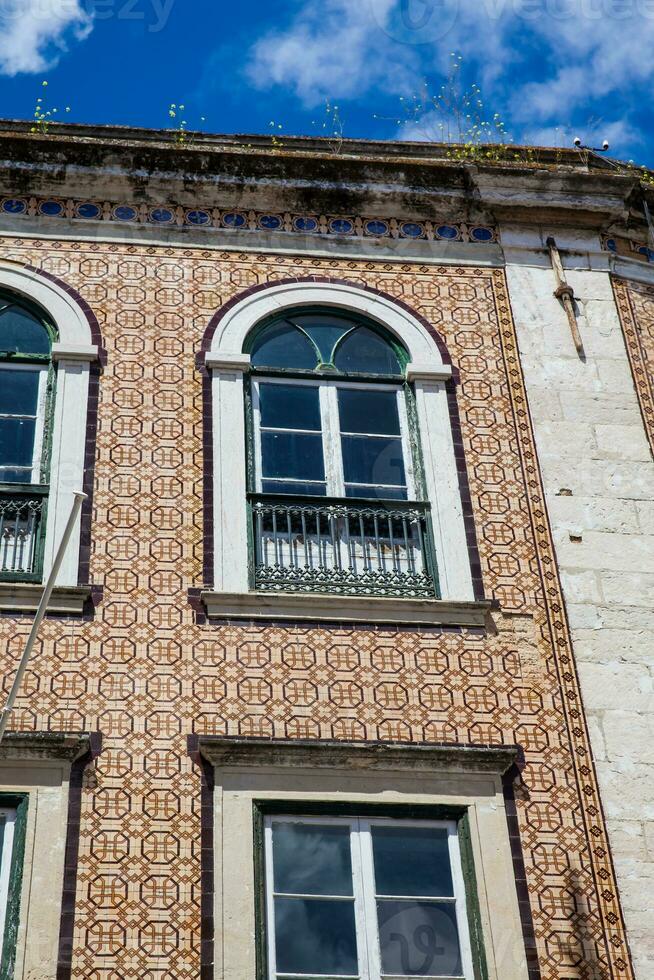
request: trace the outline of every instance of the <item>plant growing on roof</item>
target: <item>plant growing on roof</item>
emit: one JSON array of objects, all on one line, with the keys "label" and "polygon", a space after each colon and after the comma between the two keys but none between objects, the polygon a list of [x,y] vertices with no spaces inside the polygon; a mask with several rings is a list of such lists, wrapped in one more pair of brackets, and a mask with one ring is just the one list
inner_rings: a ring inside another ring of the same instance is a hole
[{"label": "plant growing on roof", "polygon": [[[59,109],[55,107],[50,109],[47,106],[47,96],[48,80],[43,80],[41,84],[41,89],[42,95],[37,97],[33,115],[34,123],[30,130],[33,134],[39,132],[47,136],[51,124],[56,121],[54,117],[59,113]],[[68,105],[64,111],[68,114],[71,110]]]}]

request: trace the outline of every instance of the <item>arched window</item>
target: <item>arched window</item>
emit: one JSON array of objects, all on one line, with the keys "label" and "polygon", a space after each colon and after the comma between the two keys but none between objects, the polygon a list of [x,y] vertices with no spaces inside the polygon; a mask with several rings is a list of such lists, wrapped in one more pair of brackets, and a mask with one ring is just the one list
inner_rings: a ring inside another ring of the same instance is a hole
[{"label": "arched window", "polygon": [[246,343],[252,366],[249,389],[250,501],[253,516],[254,568],[255,586],[262,590],[335,592],[349,594],[435,597],[437,588],[428,506],[424,491],[412,393],[404,377],[409,355],[403,346],[376,323],[328,309],[297,309],[272,317],[256,328]]},{"label": "arched window", "polygon": [[246,293],[217,314],[209,328],[210,343],[205,362],[210,376],[212,415],[206,446],[212,461],[213,480],[207,486],[206,587],[201,596],[210,617],[379,623],[427,623],[482,624],[486,608],[474,602],[479,593],[473,580],[452,417],[453,400],[452,371],[428,325],[393,298],[355,284],[309,279],[272,283]]},{"label": "arched window", "polygon": [[272,319],[250,338],[252,365],[252,418],[256,460],[250,486],[260,492],[358,498],[415,499],[412,456],[403,383],[403,367],[408,359],[406,352],[378,329],[339,314],[297,312]]},{"label": "arched window", "polygon": [[54,369],[52,359],[52,345],[57,339],[56,329],[41,310],[10,293],[0,292],[0,577],[38,580],[41,575],[49,478],[52,411],[54,399]]}]

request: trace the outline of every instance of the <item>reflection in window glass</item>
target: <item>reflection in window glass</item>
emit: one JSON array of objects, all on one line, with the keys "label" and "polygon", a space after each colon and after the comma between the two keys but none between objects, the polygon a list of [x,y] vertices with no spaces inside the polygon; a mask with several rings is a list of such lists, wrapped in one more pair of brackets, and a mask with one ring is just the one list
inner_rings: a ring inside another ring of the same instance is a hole
[{"label": "reflection in window glass", "polygon": [[375,867],[377,892],[381,895],[407,895],[437,897],[452,897],[454,893],[449,855],[447,830],[443,828],[390,826],[381,825],[372,827],[372,838]]},{"label": "reflection in window glass", "polygon": [[259,393],[262,427],[300,430],[321,431],[321,423],[318,388],[305,384],[260,384]]},{"label": "reflection in window glass", "polygon": [[400,422],[396,390],[387,390],[338,387],[338,396],[341,433],[369,433],[395,435],[400,435]]},{"label": "reflection in window glass", "polygon": [[320,354],[320,360],[325,365],[332,364],[334,350],[339,340],[355,326],[350,320],[333,315],[316,315],[289,316],[289,320],[296,324],[307,333],[316,346]]},{"label": "reflection in window glass", "polygon": [[451,903],[429,903],[412,900],[394,901],[385,900],[376,902],[383,975],[407,977],[459,977],[463,975],[455,905]]},{"label": "reflection in window glass", "polygon": [[[266,868],[270,980],[291,980],[346,977],[350,980],[419,977],[472,980],[473,974],[469,943],[460,939],[468,932],[455,824],[355,818],[290,818],[269,817],[266,821]],[[459,862],[456,879],[453,870],[453,859]]]},{"label": "reflection in window glass", "polygon": [[41,322],[27,310],[12,303],[8,303],[0,297],[0,353],[17,353],[47,356],[50,352],[51,341],[47,330]]},{"label": "reflection in window glass", "polygon": [[366,327],[360,327],[347,335],[338,348],[334,362],[337,370],[346,373],[357,373],[398,376],[402,376],[402,368],[395,352],[388,342],[372,330]]},{"label": "reflection in window glass", "polygon": [[36,441],[40,386],[43,382],[43,369],[28,369],[0,364],[0,482],[19,483],[31,483],[34,478],[38,478],[36,471],[38,465]]},{"label": "reflection in window glass", "polygon": [[292,324],[282,322],[267,329],[260,334],[255,343],[251,356],[253,366],[260,368],[312,370],[317,366],[318,359],[316,350],[309,339]]}]

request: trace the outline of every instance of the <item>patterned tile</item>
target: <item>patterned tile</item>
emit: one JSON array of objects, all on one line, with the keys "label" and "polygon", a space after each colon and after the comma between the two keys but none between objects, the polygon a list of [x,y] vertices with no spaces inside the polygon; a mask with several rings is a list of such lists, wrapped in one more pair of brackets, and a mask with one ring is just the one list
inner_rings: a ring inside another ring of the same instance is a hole
[{"label": "patterned tile", "polygon": [[613,285],[639,402],[650,444],[654,453],[654,287],[614,278]]},{"label": "patterned tile", "polygon": [[[504,274],[499,270],[394,264],[112,244],[3,239],[2,257],[44,268],[77,288],[98,317],[109,357],[100,390],[91,564],[91,580],[104,588],[104,600],[92,622],[47,619],[13,725],[23,729],[101,729],[105,750],[87,773],[82,791],[80,853],[72,975],[77,980],[183,980],[200,975],[200,772],[186,753],[188,733],[305,738],[522,744],[527,763],[515,803],[542,980],[632,977],[543,496]],[[461,378],[458,401],[485,591],[501,600],[494,631],[362,629],[198,623],[187,590],[202,588],[203,528],[202,380],[194,361],[214,311],[247,287],[307,274],[344,279],[390,293],[415,308],[445,339]],[[1,670],[10,674],[29,626],[28,620],[0,618]]]},{"label": "patterned tile", "polygon": [[419,240],[465,242],[486,245],[498,241],[498,231],[495,227],[464,223],[442,224],[428,220],[410,220],[373,216],[278,213],[258,211],[194,207],[190,208],[175,204],[147,205],[29,197],[0,199],[0,213],[17,218],[24,216],[57,219],[66,219],[83,222],[90,220],[122,224],[133,223],[155,226],[175,226],[238,231],[268,231],[292,234],[368,238],[399,238]]}]

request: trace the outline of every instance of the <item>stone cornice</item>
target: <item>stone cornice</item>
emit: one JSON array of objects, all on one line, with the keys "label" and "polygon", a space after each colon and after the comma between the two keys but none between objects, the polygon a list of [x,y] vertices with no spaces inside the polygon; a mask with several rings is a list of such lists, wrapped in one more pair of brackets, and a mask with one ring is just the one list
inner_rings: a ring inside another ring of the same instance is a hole
[{"label": "stone cornice", "polygon": [[20,761],[49,760],[66,761],[72,763],[92,749],[92,736],[87,733],[29,732],[15,732],[7,731],[0,742],[0,761]]},{"label": "stone cornice", "polygon": [[494,604],[492,600],[474,601],[458,601],[430,599],[408,599],[387,597],[253,592],[249,593],[227,593],[205,590],[200,596],[210,619],[240,619],[291,622],[333,622],[372,625],[455,626],[484,628]]},{"label": "stone cornice", "polygon": [[[241,210],[251,223],[271,215],[287,215],[291,222],[314,216],[320,221],[361,220],[364,235],[367,220],[431,223],[435,230],[444,222],[456,227],[489,227],[497,220],[564,222],[601,228],[624,218],[643,191],[637,176],[615,170],[601,160],[582,161],[577,151],[515,148],[516,160],[493,162],[451,159],[446,145],[345,140],[337,154],[330,140],[286,137],[282,146],[272,144],[268,137],[192,135],[181,147],[169,132],[123,128],[52,125],[47,135],[29,133],[30,123],[0,122],[0,195],[11,199],[32,195],[38,202],[54,198],[75,208],[94,206],[176,210],[169,223],[184,226],[188,213],[198,209],[209,215],[200,222],[218,228],[226,215]],[[242,210],[246,190],[248,210]]]},{"label": "stone cornice", "polygon": [[313,741],[264,740],[235,738],[231,739],[218,736],[194,736],[195,747],[207,761],[219,768],[251,766],[266,766],[296,768],[340,768],[350,771],[369,770],[448,771],[486,772],[502,775],[521,759],[521,749],[517,746],[494,746],[364,743]]},{"label": "stone cornice", "polygon": [[[43,593],[43,586],[39,584],[12,582],[0,582],[0,614],[29,613],[37,610]],[[48,613],[53,614],[82,616],[86,603],[92,598],[92,591],[90,586],[69,587],[61,586],[54,589],[48,607]]]}]

